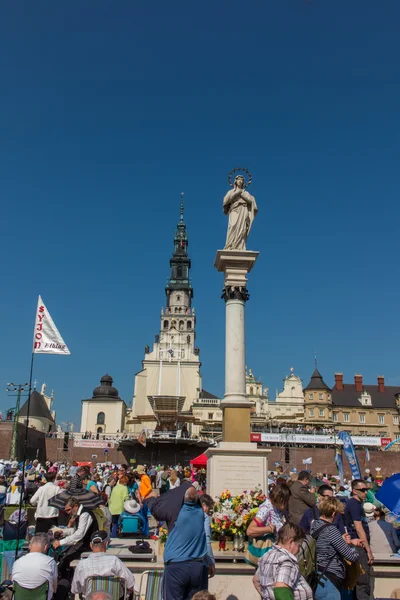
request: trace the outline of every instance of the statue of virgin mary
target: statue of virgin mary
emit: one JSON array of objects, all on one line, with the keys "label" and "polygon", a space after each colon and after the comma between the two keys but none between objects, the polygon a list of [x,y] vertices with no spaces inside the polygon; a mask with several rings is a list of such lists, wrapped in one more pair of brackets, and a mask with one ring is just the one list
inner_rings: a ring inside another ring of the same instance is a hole
[{"label": "statue of virgin mary", "polygon": [[245,190],[245,181],[243,176],[239,175],[235,177],[233,189],[227,192],[223,202],[223,207],[224,213],[229,215],[227,236],[226,240],[225,249],[234,250],[246,250],[246,242],[252,226],[255,217],[258,211],[257,205],[254,197]]}]

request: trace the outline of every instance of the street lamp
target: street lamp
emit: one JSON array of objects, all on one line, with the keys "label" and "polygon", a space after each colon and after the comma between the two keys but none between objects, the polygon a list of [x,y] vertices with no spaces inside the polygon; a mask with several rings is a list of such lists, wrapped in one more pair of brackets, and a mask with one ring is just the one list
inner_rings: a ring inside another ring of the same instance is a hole
[{"label": "street lamp", "polygon": [[[18,428],[18,421],[20,409],[20,403],[21,395],[25,392],[29,392],[29,383],[19,384],[15,384],[11,382],[7,384],[6,391],[8,396],[15,397],[17,398],[14,413],[11,442],[10,447],[10,451],[9,456],[11,461],[17,459],[17,450]],[[16,394],[12,392],[17,392]]]}]

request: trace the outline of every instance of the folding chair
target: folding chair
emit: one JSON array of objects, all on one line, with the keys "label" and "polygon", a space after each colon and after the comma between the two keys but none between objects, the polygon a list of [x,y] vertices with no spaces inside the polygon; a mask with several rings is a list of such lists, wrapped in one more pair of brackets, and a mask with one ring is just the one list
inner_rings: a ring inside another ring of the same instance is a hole
[{"label": "folding chair", "polygon": [[92,592],[99,591],[103,591],[108,592],[112,596],[113,600],[120,600],[122,594],[124,599],[127,595],[126,582],[123,578],[116,576],[91,576],[86,579],[85,585],[86,595]]},{"label": "folding chair", "polygon": [[[133,598],[139,600],[162,600],[162,587],[163,571],[153,570],[149,570],[143,572],[141,576],[139,588],[139,595]],[[144,576],[147,576],[146,587],[143,586],[144,580]],[[144,588],[142,592],[142,587]]]},{"label": "folding chair", "polygon": [[48,582],[43,583],[41,586],[32,589],[24,588],[14,581],[13,585],[14,589],[14,600],[47,600],[48,590]]}]

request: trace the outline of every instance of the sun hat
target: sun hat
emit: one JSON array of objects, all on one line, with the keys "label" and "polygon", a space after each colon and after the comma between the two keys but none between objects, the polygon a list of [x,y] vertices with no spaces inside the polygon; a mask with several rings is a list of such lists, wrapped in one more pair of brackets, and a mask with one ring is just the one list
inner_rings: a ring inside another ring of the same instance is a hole
[{"label": "sun hat", "polygon": [[135,514],[139,512],[140,510],[140,506],[138,502],[135,501],[137,500],[132,499],[124,502],[124,509],[125,511],[130,513],[131,514]]},{"label": "sun hat", "polygon": [[374,504],[373,504],[370,502],[366,502],[363,506],[366,516],[371,516],[374,514],[375,508]]},{"label": "sun hat", "polygon": [[136,470],[136,471],[139,475],[146,474],[146,472],[143,465],[138,465],[135,470]]}]

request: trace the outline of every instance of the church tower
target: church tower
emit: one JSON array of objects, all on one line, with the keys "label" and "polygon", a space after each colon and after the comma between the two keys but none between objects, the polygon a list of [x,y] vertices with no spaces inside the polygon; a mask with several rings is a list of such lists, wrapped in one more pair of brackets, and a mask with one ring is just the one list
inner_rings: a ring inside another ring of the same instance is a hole
[{"label": "church tower", "polygon": [[151,430],[164,431],[176,431],[189,429],[194,419],[191,409],[193,402],[198,398],[202,388],[201,382],[199,350],[195,345],[195,311],[192,306],[193,290],[190,279],[191,261],[188,254],[188,238],[184,216],[184,198],[182,193],[180,208],[180,218],[175,232],[173,253],[170,259],[170,274],[165,290],[166,297],[165,308],[161,308],[160,321],[160,332],[156,334],[152,349],[146,345],[142,369],[135,377],[135,388],[132,408],[127,419],[127,428],[137,434],[145,427]]}]

